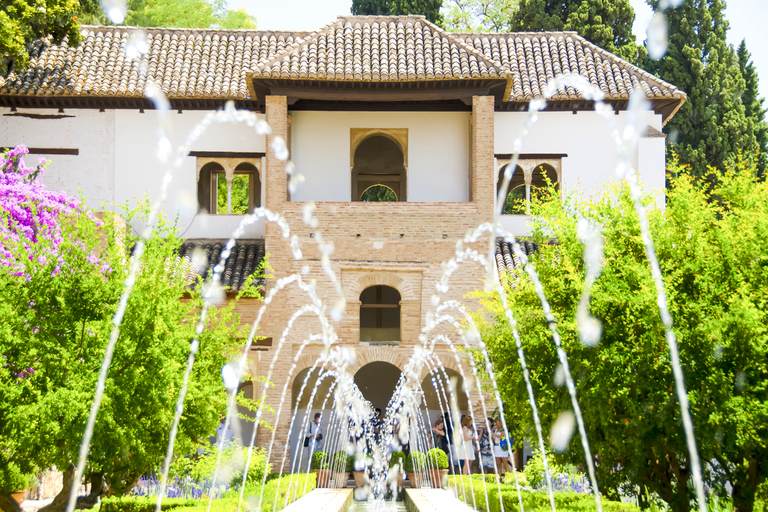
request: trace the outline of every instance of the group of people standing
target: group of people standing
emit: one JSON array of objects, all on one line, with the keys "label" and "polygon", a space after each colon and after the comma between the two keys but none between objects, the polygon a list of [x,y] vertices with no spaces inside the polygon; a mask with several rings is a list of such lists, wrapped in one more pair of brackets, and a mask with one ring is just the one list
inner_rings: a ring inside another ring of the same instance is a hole
[{"label": "group of people standing", "polygon": [[504,474],[507,470],[512,471],[509,462],[510,452],[502,441],[506,438],[501,422],[487,417],[485,424],[476,430],[473,418],[467,415],[462,415],[460,420],[461,430],[455,437],[450,412],[439,415],[431,432],[433,446],[442,449],[452,459],[454,465],[459,464],[462,474],[469,475],[473,464],[477,460],[478,469]]}]

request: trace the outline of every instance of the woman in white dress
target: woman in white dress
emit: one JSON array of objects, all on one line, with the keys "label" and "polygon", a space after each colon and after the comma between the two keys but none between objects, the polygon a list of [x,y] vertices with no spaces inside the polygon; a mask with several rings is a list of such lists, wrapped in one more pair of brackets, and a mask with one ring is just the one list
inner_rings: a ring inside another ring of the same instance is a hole
[{"label": "woman in white dress", "polygon": [[495,421],[495,427],[492,432],[493,448],[493,453],[496,460],[496,467],[500,474],[504,474],[508,465],[507,461],[509,458],[509,450],[502,450],[500,444],[502,439],[506,439],[500,418]]},{"label": "woman in white dress", "polygon": [[474,442],[476,437],[476,433],[473,427],[473,422],[471,417],[467,415],[463,418],[461,423],[462,427],[462,445],[459,451],[460,467],[461,465],[462,474],[469,475],[471,463],[475,460],[475,447]]}]

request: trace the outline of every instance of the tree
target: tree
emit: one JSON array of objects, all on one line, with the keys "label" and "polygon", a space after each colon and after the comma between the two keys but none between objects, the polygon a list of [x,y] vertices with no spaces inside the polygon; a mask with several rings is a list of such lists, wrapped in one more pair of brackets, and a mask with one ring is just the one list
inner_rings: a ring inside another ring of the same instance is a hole
[{"label": "tree", "polygon": [[353,0],[352,2],[351,13],[356,16],[381,15],[389,15],[391,10],[392,0]]},{"label": "tree", "polygon": [[[120,222],[110,217],[101,226],[86,209],[68,200],[69,209],[51,208],[41,196],[40,174],[27,173],[20,158],[11,163],[5,155],[2,160],[4,186],[0,187],[0,222],[18,236],[3,238],[4,254],[12,254],[11,264],[0,267],[0,356],[4,362],[0,369],[0,483],[11,479],[8,470],[25,474],[54,465],[65,470],[65,487],[46,511],[64,511],[79,449],[112,321],[129,270],[126,249],[137,241],[131,234],[118,229]],[[91,508],[100,495],[126,493],[143,473],[157,468],[163,460],[191,340],[195,337],[195,321],[202,301],[199,293],[186,287],[184,278],[189,270],[176,253],[179,244],[173,226],[161,220],[155,235],[148,240],[140,271],[127,304],[94,431],[86,473],[92,484],[92,495],[78,499],[78,508]],[[199,340],[200,344],[176,441],[176,453],[189,453],[198,441],[214,434],[227,400],[220,376],[221,367],[240,352],[238,337],[244,336],[231,302],[227,307],[215,308]],[[29,215],[37,237],[33,239],[7,206],[20,200]],[[15,489],[0,488],[0,510],[18,512],[7,493]],[[127,216],[144,215],[146,208],[133,209]],[[53,215],[55,228],[47,229]]]},{"label": "tree", "polygon": [[[724,16],[724,2],[720,0],[691,0],[682,3],[679,7],[666,9],[664,13],[667,18],[669,41],[667,53],[658,63],[647,58],[646,69],[683,90],[688,94],[687,101],[665,127],[665,133],[669,135],[670,149],[679,154],[681,162],[690,165],[694,172],[705,173],[708,165],[722,170],[733,163],[738,151],[757,152],[758,148],[754,127],[747,117],[742,100],[746,85],[739,67],[739,62],[732,48],[726,42],[728,23]],[[658,8],[658,0],[648,0],[654,9]]]},{"label": "tree", "polygon": [[205,28],[216,26],[229,29],[246,28],[253,29],[257,28],[257,20],[243,10],[228,10],[225,2],[218,1],[210,2],[206,0],[180,0],[176,2],[168,2],[161,0],[130,0],[128,7],[125,24],[146,27],[172,27]]},{"label": "tree", "polygon": [[631,62],[639,62],[645,57],[645,50],[637,45],[632,31],[635,15],[629,0],[520,0],[519,8],[513,15],[510,24],[512,30],[527,31],[547,31],[574,30],[591,42]]},{"label": "tree", "polygon": [[411,14],[420,15],[424,15],[430,22],[442,24],[442,17],[440,11],[442,4],[442,0],[353,0],[351,9],[352,15],[407,15]]},{"label": "tree", "polygon": [[[691,470],[657,297],[632,200],[625,186],[618,184],[598,198],[580,199],[572,194],[562,202],[554,188],[548,201],[533,204],[533,231],[540,251],[529,260],[538,271],[568,358],[595,463],[599,487],[606,497],[615,497],[619,487],[645,501],[645,489],[662,497],[674,510],[688,512],[693,492],[688,486]],[[757,487],[768,475],[768,311],[768,265],[764,249],[768,241],[768,184],[755,178],[754,165],[744,158],[714,181],[716,202],[692,174],[673,160],[668,169],[679,175],[668,192],[666,210],[651,209],[649,218],[677,337],[693,423],[706,483],[721,494],[726,480],[732,483],[735,510],[751,512]],[[505,279],[508,301],[516,318],[545,432],[563,410],[572,410],[567,389],[555,381],[560,362],[534,287],[523,270]],[[484,316],[494,320],[481,324],[481,333],[493,362],[506,410],[518,428],[515,437],[530,435],[533,421],[514,341],[498,298],[486,295]],[[596,348],[580,343],[576,315],[585,279],[584,248],[578,237],[580,216],[600,226],[605,241],[602,272],[591,290],[590,313],[602,323],[602,337]],[[584,463],[584,454],[576,432],[562,458],[574,463]]]},{"label": "tree", "polygon": [[66,38],[69,46],[77,46],[80,42],[80,26],[77,18],[82,8],[77,0],[54,0],[41,3],[30,0],[3,0],[0,12],[0,56],[2,56],[2,69],[11,67],[23,68],[29,65],[28,45],[32,42],[45,36],[50,36],[56,45]]},{"label": "tree", "polygon": [[745,40],[742,40],[737,51],[740,71],[745,81],[745,89],[741,99],[745,109],[745,116],[753,122],[755,135],[758,147],[758,160],[757,164],[759,176],[763,176],[768,166],[768,124],[766,124],[765,116],[766,110],[763,106],[764,99],[759,97],[759,93],[758,76],[754,65],[751,61],[751,55],[747,49]]},{"label": "tree", "polygon": [[446,13],[444,17],[444,25],[451,30],[470,32],[482,31],[497,32],[508,30],[513,13],[517,6],[517,0],[448,0],[448,5],[444,5]]}]

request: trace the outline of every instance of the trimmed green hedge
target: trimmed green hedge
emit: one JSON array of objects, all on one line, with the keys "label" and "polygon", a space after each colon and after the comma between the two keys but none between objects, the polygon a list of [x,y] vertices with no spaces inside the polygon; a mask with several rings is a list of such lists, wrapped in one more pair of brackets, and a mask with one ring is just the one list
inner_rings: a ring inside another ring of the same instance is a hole
[{"label": "trimmed green hedge", "polygon": [[[499,493],[496,484],[487,483],[486,487],[488,494],[489,509],[486,506],[482,475],[475,475],[471,477],[449,477],[449,487],[457,486],[459,498],[471,505],[473,504],[472,492],[474,491],[475,503],[477,510],[484,512],[500,512]],[[557,511],[595,511],[594,494],[564,493],[554,493]],[[548,494],[544,492],[531,492],[521,491],[525,512],[546,512],[551,511]],[[501,495],[505,510],[514,510],[519,509],[518,495],[514,484],[501,484]],[[602,504],[604,512],[640,512],[639,508],[632,504],[610,501],[602,497]],[[462,491],[462,482],[458,479],[463,479],[464,487]]]},{"label": "trimmed green hedge", "polygon": [[[154,512],[157,499],[156,497],[112,497],[101,501],[100,512]],[[198,500],[179,498],[163,498],[161,510],[168,510],[195,506]]]},{"label": "trimmed green hedge", "polygon": [[[316,474],[305,474],[289,475],[267,482],[264,489],[261,507],[261,512],[272,512],[277,494],[277,512],[285,507],[290,484],[290,495],[289,504],[305,495],[304,489],[306,484],[306,493],[316,489]],[[102,501],[100,512],[154,512],[156,498],[146,497],[110,498]],[[172,509],[176,512],[207,512],[208,498],[198,500],[182,499],[164,499],[162,503],[162,510],[168,510]],[[232,490],[225,493],[222,498],[213,500],[211,507],[211,512],[232,512],[237,510],[239,499],[239,491]],[[248,503],[255,503],[259,496],[261,489],[259,485],[248,485],[245,490],[244,501]],[[278,483],[280,487],[278,492]]]}]

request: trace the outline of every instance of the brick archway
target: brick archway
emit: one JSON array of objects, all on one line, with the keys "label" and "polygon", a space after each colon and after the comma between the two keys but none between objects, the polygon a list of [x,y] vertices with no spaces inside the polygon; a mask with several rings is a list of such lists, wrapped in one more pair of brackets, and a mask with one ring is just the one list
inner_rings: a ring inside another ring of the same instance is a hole
[{"label": "brick archway", "polygon": [[382,285],[391,287],[395,289],[400,293],[402,301],[418,301],[420,288],[416,288],[418,283],[414,283],[395,272],[365,272],[358,275],[350,275],[350,279],[345,283],[345,290],[350,298],[358,299],[363,290],[372,286]]}]

